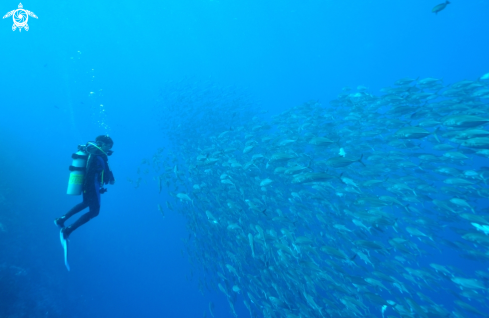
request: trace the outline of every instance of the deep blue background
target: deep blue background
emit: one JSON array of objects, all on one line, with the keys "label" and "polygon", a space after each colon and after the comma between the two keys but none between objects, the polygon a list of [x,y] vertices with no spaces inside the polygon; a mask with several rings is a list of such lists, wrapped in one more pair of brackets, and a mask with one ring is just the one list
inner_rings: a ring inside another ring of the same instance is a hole
[{"label": "deep blue background", "polygon": [[[33,1],[23,2],[24,9],[33,11],[40,19],[29,18],[30,31],[11,31],[12,18],[0,20],[0,115],[1,179],[11,189],[7,198],[15,208],[15,218],[0,219],[7,229],[0,237],[10,247],[2,251],[0,262],[7,262],[26,270],[25,284],[38,284],[48,289],[44,294],[73,317],[201,317],[211,300],[216,304],[216,317],[229,317],[228,305],[221,292],[203,295],[197,289],[198,273],[190,281],[190,265],[181,252],[187,234],[183,217],[169,212],[163,220],[155,204],[165,202],[150,174],[137,190],[126,179],[136,177],[136,170],[143,158],[150,158],[157,148],[166,145],[166,139],[157,128],[153,108],[166,81],[188,78],[246,89],[258,103],[276,113],[313,98],[326,103],[337,96],[345,86],[366,85],[373,93],[403,77],[441,77],[446,84],[465,79],[476,79],[489,71],[489,1],[455,1],[436,16],[430,10],[441,0],[383,1],[352,0],[338,1],[195,1],[187,0],[154,2],[118,1]],[[110,162],[118,181],[103,197],[101,215],[71,235],[71,273],[65,271],[57,230],[51,222],[81,200],[65,195],[71,154],[79,143],[84,143],[103,133],[109,133],[115,140],[115,153]],[[2,15],[18,7],[17,1],[1,1],[0,10]],[[247,315],[247,310],[238,304],[238,315]],[[109,125],[106,129],[96,121]]]}]

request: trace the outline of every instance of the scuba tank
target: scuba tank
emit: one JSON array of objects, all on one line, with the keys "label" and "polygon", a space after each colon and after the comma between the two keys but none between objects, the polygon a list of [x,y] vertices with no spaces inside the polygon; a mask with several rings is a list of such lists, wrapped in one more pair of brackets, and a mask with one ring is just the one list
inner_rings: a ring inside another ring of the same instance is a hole
[{"label": "scuba tank", "polygon": [[[102,157],[107,167],[107,172],[109,179],[113,179],[113,174],[108,165],[108,157],[113,153],[110,149],[105,153],[95,142],[89,142],[85,145],[79,145],[76,153],[72,154],[73,162],[69,168],[70,174],[68,185],[67,194],[72,195],[80,195],[84,188],[86,182],[90,182],[86,177],[91,161],[92,163],[91,155],[98,155]],[[106,189],[102,188],[99,193],[103,193],[107,191]],[[103,183],[103,175],[104,171],[102,171],[102,185]]]},{"label": "scuba tank", "polygon": [[72,154],[73,161],[71,166],[69,167],[70,173],[67,191],[67,195],[81,195],[82,191],[86,169],[86,165],[88,156],[84,148],[79,146],[79,150],[76,153]]}]

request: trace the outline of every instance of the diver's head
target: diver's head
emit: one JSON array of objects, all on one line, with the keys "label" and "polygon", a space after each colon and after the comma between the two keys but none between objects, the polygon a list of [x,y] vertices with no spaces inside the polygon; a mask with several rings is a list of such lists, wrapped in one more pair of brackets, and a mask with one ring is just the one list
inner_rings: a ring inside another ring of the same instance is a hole
[{"label": "diver's head", "polygon": [[108,155],[112,155],[112,151],[110,150],[113,146],[114,142],[113,142],[112,138],[107,135],[101,135],[96,138],[96,142],[99,147]]}]

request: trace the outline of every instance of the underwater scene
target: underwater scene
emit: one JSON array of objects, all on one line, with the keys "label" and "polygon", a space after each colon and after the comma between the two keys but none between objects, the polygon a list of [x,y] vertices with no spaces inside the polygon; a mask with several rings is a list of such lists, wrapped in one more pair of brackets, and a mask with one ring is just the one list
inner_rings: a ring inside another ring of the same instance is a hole
[{"label": "underwater scene", "polygon": [[0,318],[62,317],[197,317],[308,318],[323,317],[442,318],[489,317],[489,0],[463,1],[308,0],[292,1],[179,0],[144,3],[129,1],[82,1],[62,2],[33,0],[25,3],[2,1],[0,68],[0,302]]}]

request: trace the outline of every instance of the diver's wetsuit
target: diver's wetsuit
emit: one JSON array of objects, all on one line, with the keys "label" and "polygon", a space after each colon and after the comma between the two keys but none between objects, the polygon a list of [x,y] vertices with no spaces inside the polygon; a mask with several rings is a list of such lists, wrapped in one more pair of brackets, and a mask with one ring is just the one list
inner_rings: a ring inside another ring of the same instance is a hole
[{"label": "diver's wetsuit", "polygon": [[100,192],[101,182],[107,184],[113,179],[113,175],[102,155],[91,154],[87,163],[87,168],[85,176],[85,181],[83,187],[83,202],[73,207],[68,213],[64,215],[63,222],[75,214],[89,207],[89,211],[81,216],[79,219],[65,229],[65,237],[67,237],[76,229],[98,215],[100,210]]}]

